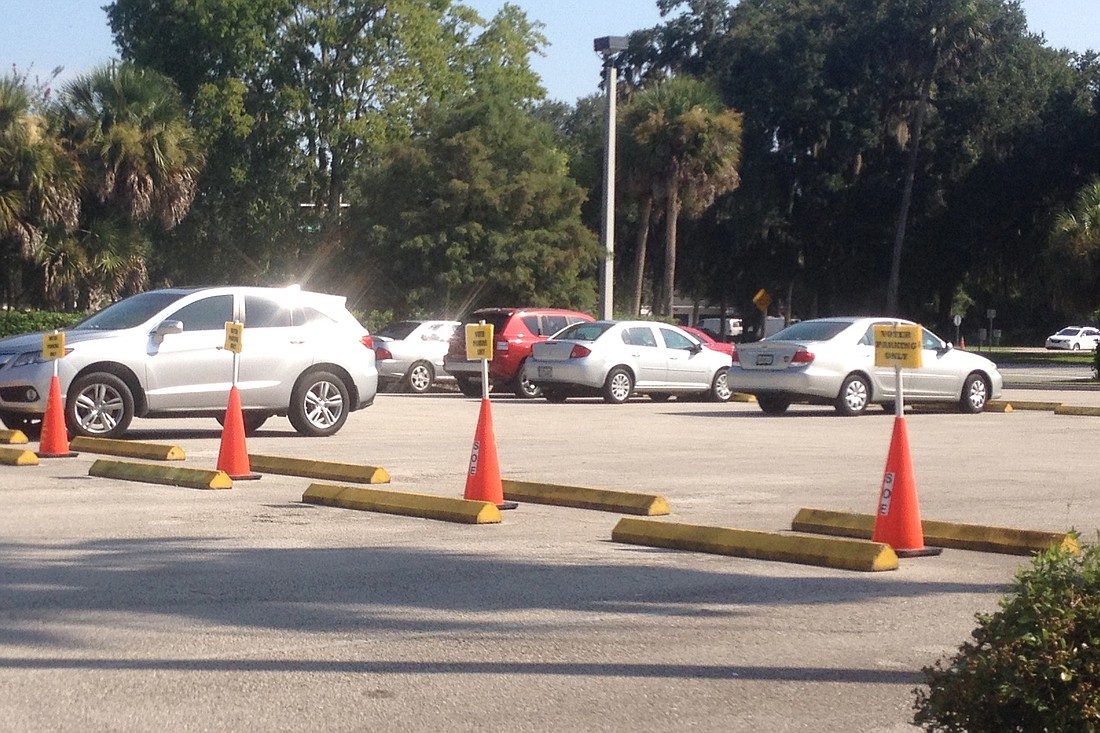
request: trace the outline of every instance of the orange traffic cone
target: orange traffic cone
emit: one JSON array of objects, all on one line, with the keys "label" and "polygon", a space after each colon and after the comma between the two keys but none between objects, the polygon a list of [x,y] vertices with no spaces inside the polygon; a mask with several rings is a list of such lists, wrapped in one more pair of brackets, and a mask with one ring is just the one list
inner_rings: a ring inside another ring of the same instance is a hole
[{"label": "orange traffic cone", "polygon": [[217,469],[229,475],[232,480],[245,480],[260,479],[260,474],[252,473],[246,446],[243,416],[239,391],[236,385],[232,385],[223,424],[222,438],[218,458]]},{"label": "orange traffic cone", "polygon": [[514,502],[505,502],[503,495],[502,481],[497,453],[489,399],[482,399],[478,422],[474,439],[464,495],[465,499],[492,503],[501,509],[512,509],[518,505]]},{"label": "orange traffic cone", "polygon": [[58,376],[53,375],[47,401],[47,407],[42,423],[39,450],[37,454],[39,458],[72,457],[79,454],[70,451]]},{"label": "orange traffic cone", "polygon": [[966,345],[965,338],[964,336],[960,336],[960,340],[959,347],[962,350],[966,350]]},{"label": "orange traffic cone", "polygon": [[925,548],[914,474],[911,459],[906,421],[904,417],[896,417],[881,491],[872,541],[889,544],[899,557],[913,557],[941,554],[942,548]]}]

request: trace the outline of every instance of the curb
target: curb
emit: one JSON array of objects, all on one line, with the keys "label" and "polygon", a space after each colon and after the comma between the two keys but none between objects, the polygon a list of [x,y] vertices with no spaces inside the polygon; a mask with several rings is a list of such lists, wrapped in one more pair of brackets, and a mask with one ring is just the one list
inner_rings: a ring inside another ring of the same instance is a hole
[{"label": "curb", "polygon": [[[922,520],[922,529],[926,545],[1006,554],[1025,555],[1055,547],[1077,554],[1081,551],[1079,541],[1068,533],[1040,531],[927,520]],[[865,539],[870,539],[874,533],[875,516],[871,514],[860,514],[808,508],[801,508],[792,522],[792,530],[797,531]]]},{"label": "curb", "polygon": [[230,489],[233,485],[232,480],[224,471],[195,469],[180,467],[171,467],[153,464],[130,463],[103,459],[97,459],[88,470],[91,476],[200,489]]},{"label": "curb", "polygon": [[1008,403],[1013,410],[1051,411],[1057,410],[1063,403],[1057,402],[1029,401],[1013,401]]},{"label": "curb", "polygon": [[302,501],[306,503],[360,510],[470,524],[501,523],[500,509],[493,503],[446,497],[385,490],[312,483],[304,493]]},{"label": "curb", "polygon": [[757,402],[756,396],[746,393],[735,392],[731,394],[730,402],[751,403]]},{"label": "curb", "polygon": [[1095,407],[1077,406],[1064,404],[1060,404],[1054,410],[1056,415],[1098,416],[1100,416],[1100,408]]},{"label": "curb", "polygon": [[4,429],[0,431],[0,443],[7,444],[24,444],[29,442],[28,437],[20,430],[14,430]]},{"label": "curb", "polygon": [[887,544],[859,540],[830,538],[682,524],[622,517],[612,532],[612,540],[616,542],[727,555],[746,558],[786,562],[868,572],[898,569],[898,557]]},{"label": "curb", "polygon": [[344,481],[372,484],[390,483],[390,476],[385,469],[372,466],[329,462],[309,459],[292,458],[255,454],[248,454],[251,470],[276,474],[298,476],[308,478]]},{"label": "curb", "polygon": [[670,514],[669,504],[661,496],[611,490],[502,479],[504,498],[513,501],[555,505],[628,514],[652,516]]},{"label": "curb", "polygon": [[107,439],[81,436],[76,436],[70,442],[70,449],[81,451],[118,456],[170,461],[175,460],[184,460],[186,456],[182,448],[175,446],[135,441]]},{"label": "curb", "polygon": [[32,451],[23,449],[0,447],[0,464],[18,466],[39,465],[39,460],[37,455]]}]

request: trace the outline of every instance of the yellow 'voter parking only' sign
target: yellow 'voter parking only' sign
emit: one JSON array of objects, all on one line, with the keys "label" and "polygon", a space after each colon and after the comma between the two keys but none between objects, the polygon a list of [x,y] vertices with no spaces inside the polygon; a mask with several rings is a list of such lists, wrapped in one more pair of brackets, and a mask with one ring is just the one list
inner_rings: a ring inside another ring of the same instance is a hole
[{"label": "yellow 'voter parking only' sign", "polygon": [[224,348],[236,354],[241,354],[243,346],[243,335],[244,325],[239,322],[226,322],[225,325],[226,334]]},{"label": "yellow 'voter parking only' sign", "polygon": [[921,368],[922,362],[923,328],[918,325],[902,325],[874,325],[875,359],[875,366],[880,367]]},{"label": "yellow 'voter parking only' sign", "polygon": [[54,360],[62,358],[65,354],[65,337],[63,333],[43,334],[43,341],[42,356],[44,360]]},{"label": "yellow 'voter parking only' sign", "polygon": [[489,360],[493,359],[493,324],[467,324],[465,328],[466,342],[466,357],[470,360],[476,360],[480,359]]}]

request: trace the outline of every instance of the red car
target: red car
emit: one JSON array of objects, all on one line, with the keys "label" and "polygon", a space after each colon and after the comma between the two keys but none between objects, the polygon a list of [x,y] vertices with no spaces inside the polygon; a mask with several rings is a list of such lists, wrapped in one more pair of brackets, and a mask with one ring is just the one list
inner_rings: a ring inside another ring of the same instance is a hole
[{"label": "red car", "polygon": [[486,308],[472,312],[456,330],[444,360],[443,370],[454,377],[461,392],[468,396],[481,396],[481,360],[466,360],[465,325],[483,322],[494,326],[493,358],[489,363],[489,375],[491,386],[504,386],[520,397],[533,398],[542,394],[540,388],[523,378],[523,363],[530,356],[533,343],[544,341],[567,326],[580,321],[595,321],[591,315],[575,311],[545,308]]},{"label": "red car", "polygon": [[704,331],[697,328],[686,326],[680,326],[681,329],[689,333],[699,339],[705,347],[727,354],[732,355],[736,346],[732,343],[721,342],[717,341]]}]

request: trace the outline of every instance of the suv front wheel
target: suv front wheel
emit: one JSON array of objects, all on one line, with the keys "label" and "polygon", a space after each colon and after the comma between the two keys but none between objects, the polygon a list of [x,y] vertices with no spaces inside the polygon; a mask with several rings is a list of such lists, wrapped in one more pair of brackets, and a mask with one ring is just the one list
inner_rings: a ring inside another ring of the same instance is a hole
[{"label": "suv front wheel", "polygon": [[113,439],[124,435],[134,416],[134,399],[130,389],[123,380],[111,373],[100,372],[83,375],[72,382],[65,406],[66,423],[75,435]]}]

